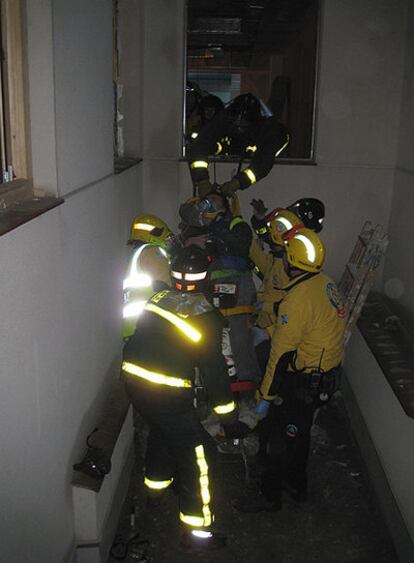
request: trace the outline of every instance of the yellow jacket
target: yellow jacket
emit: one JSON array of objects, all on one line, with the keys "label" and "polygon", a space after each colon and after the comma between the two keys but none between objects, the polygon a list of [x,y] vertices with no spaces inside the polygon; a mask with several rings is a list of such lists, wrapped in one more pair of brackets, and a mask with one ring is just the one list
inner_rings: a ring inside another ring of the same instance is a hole
[{"label": "yellow jacket", "polygon": [[166,252],[158,246],[149,243],[141,246],[133,251],[123,284],[123,339],[129,338],[135,331],[137,320],[142,311],[146,301],[160,289],[154,283],[162,281],[169,287],[171,286],[171,280],[169,272],[169,261]]},{"label": "yellow jacket", "polygon": [[291,283],[283,267],[283,263],[281,258],[277,258],[262,249],[259,239],[253,239],[249,253],[250,258],[263,276],[263,281],[261,286],[257,293],[257,301],[263,305],[258,313],[257,326],[271,330],[276,322],[276,316],[274,312],[274,304],[279,302],[283,299],[290,284]]},{"label": "yellow jacket", "polygon": [[338,291],[333,281],[322,272],[312,277],[294,285],[286,294],[279,307],[277,321],[272,336],[270,356],[260,391],[265,399],[272,399],[276,393],[270,394],[271,387],[275,376],[276,369],[281,358],[285,353],[294,351],[296,355],[293,366],[289,364],[288,371],[301,370],[308,373],[319,368],[326,372],[342,363],[344,344],[344,330],[345,326],[343,305]]}]

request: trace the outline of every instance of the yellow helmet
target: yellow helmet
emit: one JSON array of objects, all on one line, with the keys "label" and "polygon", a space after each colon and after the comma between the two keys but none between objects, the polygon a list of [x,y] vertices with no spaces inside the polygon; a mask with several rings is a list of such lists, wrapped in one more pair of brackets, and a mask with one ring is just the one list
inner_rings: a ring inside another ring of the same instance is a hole
[{"label": "yellow helmet", "polygon": [[291,211],[284,209],[278,209],[274,211],[273,217],[270,217],[270,233],[272,241],[277,245],[284,246],[283,235],[294,227],[302,224],[300,219]]},{"label": "yellow helmet", "polygon": [[303,226],[299,226],[292,229],[284,235],[284,243],[286,250],[288,262],[294,267],[310,272],[320,272],[325,259],[325,248],[323,243],[319,236],[312,230]]},{"label": "yellow helmet", "polygon": [[140,241],[149,243],[163,247],[166,246],[168,238],[172,233],[166,223],[156,216],[149,214],[140,214],[134,218],[131,228],[129,243],[132,243],[136,241]]}]

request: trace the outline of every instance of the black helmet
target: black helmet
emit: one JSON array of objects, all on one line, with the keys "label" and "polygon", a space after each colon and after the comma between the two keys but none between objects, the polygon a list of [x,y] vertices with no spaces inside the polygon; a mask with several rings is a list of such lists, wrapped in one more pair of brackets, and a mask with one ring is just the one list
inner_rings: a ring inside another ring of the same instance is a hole
[{"label": "black helmet", "polygon": [[211,121],[215,116],[218,112],[224,109],[224,104],[219,97],[212,94],[202,97],[199,103],[200,110],[202,117],[203,123],[207,123]]},{"label": "black helmet", "polygon": [[312,230],[317,233],[321,231],[323,227],[323,222],[325,215],[325,206],[321,200],[314,198],[303,198],[298,200],[287,208],[289,210],[296,214],[302,222],[304,226]]},{"label": "black helmet", "polygon": [[227,106],[225,111],[234,125],[241,128],[257,123],[261,117],[261,105],[259,99],[251,94],[242,94],[233,99]]},{"label": "black helmet", "polygon": [[171,275],[175,289],[184,292],[202,292],[206,290],[208,285],[208,277],[207,272],[210,262],[208,254],[200,248],[194,245],[180,249],[174,258],[171,265]]}]

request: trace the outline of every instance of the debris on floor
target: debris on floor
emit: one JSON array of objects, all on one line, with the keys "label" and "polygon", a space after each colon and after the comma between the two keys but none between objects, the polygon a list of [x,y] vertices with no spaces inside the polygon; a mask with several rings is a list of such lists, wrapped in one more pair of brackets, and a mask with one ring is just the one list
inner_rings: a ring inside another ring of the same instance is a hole
[{"label": "debris on floor", "polygon": [[[219,476],[216,494],[217,503],[216,520],[218,530],[227,535],[227,547],[195,558],[201,562],[228,563],[398,563],[388,532],[377,507],[364,466],[347,421],[341,394],[319,411],[313,429],[309,476],[309,498],[307,502],[297,503],[287,495],[283,500],[283,508],[278,512],[263,512],[252,515],[240,513],[233,507],[232,501],[243,493],[245,488],[245,467],[242,455],[220,455]],[[119,545],[114,544],[110,563],[122,560],[126,563],[194,563],[195,555],[180,551],[177,497],[169,489],[157,506],[146,504],[144,488],[142,484],[142,460],[145,429],[137,419],[136,464],[129,491],[119,523],[117,538]]]}]

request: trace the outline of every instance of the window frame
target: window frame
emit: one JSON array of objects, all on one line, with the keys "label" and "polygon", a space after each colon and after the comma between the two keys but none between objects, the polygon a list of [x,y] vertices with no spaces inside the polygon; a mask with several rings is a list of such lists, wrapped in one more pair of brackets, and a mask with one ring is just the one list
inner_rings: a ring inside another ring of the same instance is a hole
[{"label": "window frame", "polygon": [[0,125],[2,129],[1,140],[2,165],[6,164],[8,173],[12,165],[13,178],[7,181],[3,180],[3,170],[0,170],[1,177],[0,190],[0,208],[4,210],[17,202],[27,199],[34,196],[29,149],[28,103],[27,94],[27,59],[25,33],[25,17],[22,0],[0,0],[1,34],[1,80],[0,84],[2,100],[2,108],[0,119]]}]

